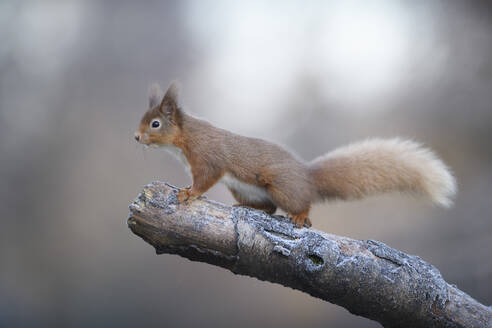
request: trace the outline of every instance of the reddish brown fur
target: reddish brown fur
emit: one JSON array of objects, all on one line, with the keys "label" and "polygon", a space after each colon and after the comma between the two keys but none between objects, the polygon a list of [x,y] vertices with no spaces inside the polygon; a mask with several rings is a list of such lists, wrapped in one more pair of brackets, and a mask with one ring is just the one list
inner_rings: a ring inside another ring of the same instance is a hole
[{"label": "reddish brown fur", "polygon": [[[240,205],[264,210],[269,213],[274,213],[277,206],[286,211],[293,222],[299,226],[310,223],[308,216],[311,202],[325,198],[358,198],[377,191],[400,190],[420,191],[422,187],[422,174],[417,170],[400,169],[402,160],[390,152],[373,153],[354,156],[341,156],[327,159],[321,158],[310,164],[304,163],[279,146],[263,140],[241,136],[213,126],[207,122],[185,114],[178,105],[176,87],[171,85],[160,105],[149,109],[142,118],[136,137],[139,142],[149,145],[167,146],[171,145],[180,149],[189,164],[194,184],[189,188],[180,190],[178,197],[180,202],[192,200],[200,196],[221,179],[227,177],[233,181],[228,187]],[[252,197],[244,190],[249,190],[249,186],[255,186],[254,192],[259,193],[260,197]],[[161,126],[157,129],[150,127],[154,119],[161,121]]]},{"label": "reddish brown fur", "polygon": [[308,211],[313,191],[306,166],[290,154],[274,144],[261,140],[239,136],[224,130],[214,127],[208,123],[184,114],[181,128],[171,143],[182,150],[189,163],[193,179],[192,189],[180,191],[180,200],[193,199],[205,192],[227,173],[239,180],[251,185],[255,185],[266,189],[274,202],[251,203],[235,190],[231,189],[233,195],[239,203],[253,208],[268,209],[271,213],[277,205],[293,215]]}]

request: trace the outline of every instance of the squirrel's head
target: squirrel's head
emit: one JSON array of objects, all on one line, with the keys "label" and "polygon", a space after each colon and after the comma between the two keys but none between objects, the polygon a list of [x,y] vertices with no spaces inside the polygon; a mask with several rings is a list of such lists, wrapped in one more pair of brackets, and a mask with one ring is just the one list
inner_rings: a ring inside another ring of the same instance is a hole
[{"label": "squirrel's head", "polygon": [[151,87],[149,98],[149,108],[142,118],[138,130],[135,134],[135,139],[142,144],[156,146],[164,146],[172,144],[180,132],[182,117],[182,112],[178,105],[178,89],[175,83],[172,83],[163,97],[161,88],[156,84]]}]

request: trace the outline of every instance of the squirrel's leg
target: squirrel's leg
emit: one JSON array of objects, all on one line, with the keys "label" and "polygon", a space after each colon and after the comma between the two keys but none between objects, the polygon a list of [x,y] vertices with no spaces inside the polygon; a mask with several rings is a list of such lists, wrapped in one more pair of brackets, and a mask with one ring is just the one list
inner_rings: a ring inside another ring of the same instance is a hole
[{"label": "squirrel's leg", "polygon": [[201,172],[197,170],[193,171],[192,169],[193,179],[193,186],[179,190],[178,195],[178,202],[191,201],[199,197],[214,185],[218,182],[222,175],[220,172],[208,172],[208,174]]},{"label": "squirrel's leg", "polygon": [[252,208],[265,211],[267,213],[271,215],[274,214],[277,208],[275,204],[269,200],[267,199],[264,200],[259,202],[252,202],[249,200],[236,190],[231,188],[228,188],[238,203],[233,205],[234,206],[243,206]]},{"label": "squirrel's leg", "polygon": [[297,190],[291,188],[289,193],[288,185],[270,185],[268,188],[269,193],[276,205],[288,213],[288,215],[291,220],[297,227],[301,228],[304,226],[311,227],[312,223],[308,217],[310,209],[310,202],[307,195],[296,193]]}]

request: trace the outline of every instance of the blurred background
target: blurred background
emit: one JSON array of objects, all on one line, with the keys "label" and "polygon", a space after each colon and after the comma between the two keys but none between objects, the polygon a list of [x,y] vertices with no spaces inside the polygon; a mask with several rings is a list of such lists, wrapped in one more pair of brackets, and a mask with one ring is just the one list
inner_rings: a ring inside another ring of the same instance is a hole
[{"label": "blurred background", "polygon": [[[2,214],[0,234],[0,327],[64,326],[69,327],[96,327],[117,326],[220,327],[282,326],[287,327],[380,327],[378,323],[352,315],[342,308],[280,286],[237,275],[212,266],[169,255],[156,256],[152,247],[130,232],[126,224],[128,206],[146,184],[157,178],[182,187],[191,182],[181,165],[166,152],[137,145],[132,136],[146,107],[148,86],[156,80],[165,87],[173,78],[182,82],[182,106],[191,113],[237,133],[264,138],[282,144],[308,160],[344,144],[373,136],[412,138],[435,150],[454,171],[460,188],[453,208],[446,210],[400,195],[377,197],[358,202],[319,204],[310,215],[316,229],[358,239],[377,239],[399,250],[418,255],[439,268],[444,278],[486,305],[492,304],[492,201],[492,8],[488,1],[170,1],[4,1],[0,2],[0,209]],[[234,201],[223,185],[217,185],[207,193],[209,198],[230,204]]]}]

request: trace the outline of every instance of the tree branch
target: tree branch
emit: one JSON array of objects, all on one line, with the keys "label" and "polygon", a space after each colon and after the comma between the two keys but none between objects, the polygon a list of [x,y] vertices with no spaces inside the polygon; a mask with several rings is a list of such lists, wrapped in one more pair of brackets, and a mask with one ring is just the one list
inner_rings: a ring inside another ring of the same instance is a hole
[{"label": "tree branch", "polygon": [[188,204],[178,204],[176,196],[177,188],[161,182],[154,182],[146,187],[130,207],[128,225],[133,232],[155,247],[157,254],[167,253],[180,255],[194,261],[201,261],[226,268],[237,274],[246,275],[297,289],[313,296],[344,307],[352,313],[378,321],[385,327],[492,327],[492,309],[481,304],[454,286],[445,282],[437,269],[416,256],[408,255],[375,240],[361,241],[325,233],[312,229],[295,229],[288,219],[278,216],[272,217],[261,211],[240,207],[232,207],[201,198]]}]

